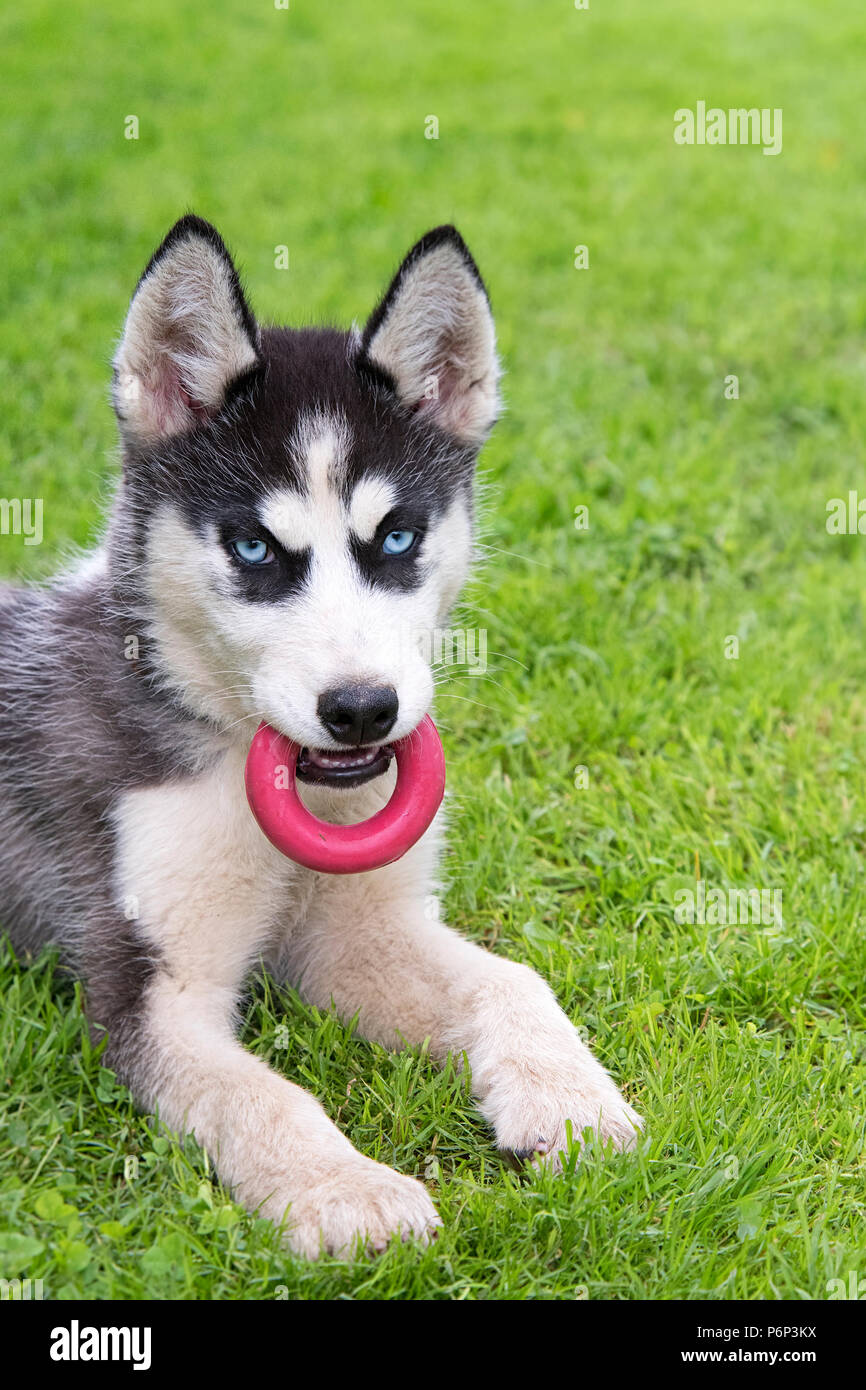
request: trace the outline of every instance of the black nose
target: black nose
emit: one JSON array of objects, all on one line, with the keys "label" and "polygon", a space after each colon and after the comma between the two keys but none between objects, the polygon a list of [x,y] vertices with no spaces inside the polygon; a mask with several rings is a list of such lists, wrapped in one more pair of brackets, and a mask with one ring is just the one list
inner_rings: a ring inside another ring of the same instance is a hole
[{"label": "black nose", "polygon": [[399,706],[397,692],[390,686],[374,686],[357,683],[329,689],[320,695],[317,708],[320,720],[329,733],[339,742],[354,745],[382,741],[394,726]]}]

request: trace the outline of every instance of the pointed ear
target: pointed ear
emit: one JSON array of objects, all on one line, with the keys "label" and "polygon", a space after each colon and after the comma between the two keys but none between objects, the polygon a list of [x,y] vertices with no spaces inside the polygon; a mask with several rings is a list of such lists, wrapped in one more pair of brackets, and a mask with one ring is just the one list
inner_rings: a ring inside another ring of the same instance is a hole
[{"label": "pointed ear", "polygon": [[495,330],[485,287],[471,254],[454,226],[442,226],[428,233],[410,251],[364,330],[358,362],[386,374],[406,408],[428,414],[439,426],[467,444],[480,445],[495,420],[499,409],[498,382],[500,373],[495,350]]},{"label": "pointed ear", "polygon": [[229,386],[258,365],[258,328],[246,302],[234,264],[220,236],[210,224],[190,214],[177,222],[151,259],[133,296],[114,363],[113,401],[122,432],[137,441],[151,441],[185,431],[220,411]]}]

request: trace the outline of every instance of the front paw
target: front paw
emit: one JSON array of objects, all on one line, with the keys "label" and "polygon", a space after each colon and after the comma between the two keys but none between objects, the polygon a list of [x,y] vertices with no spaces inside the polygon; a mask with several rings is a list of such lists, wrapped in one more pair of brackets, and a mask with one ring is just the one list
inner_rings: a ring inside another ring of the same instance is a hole
[{"label": "front paw", "polygon": [[325,1174],[311,1177],[310,1186],[302,1190],[291,1203],[285,1222],[285,1239],[291,1251],[313,1260],[325,1253],[348,1259],[361,1251],[378,1253],[384,1250],[393,1236],[399,1234],[403,1240],[414,1238],[425,1244],[435,1237],[441,1221],[423,1184],[375,1161],[358,1156],[340,1164]]},{"label": "front paw", "polygon": [[609,1075],[581,1043],[582,1051],[553,1065],[546,1063],[542,1069],[529,1062],[509,1067],[486,1100],[484,1112],[494,1125],[498,1147],[522,1162],[528,1161],[561,1172],[563,1158],[569,1147],[569,1121],[572,1143],[581,1145],[585,1131],[591,1131],[603,1144],[610,1142],[617,1151],[633,1149],[642,1126],[642,1120],[626,1101]]}]

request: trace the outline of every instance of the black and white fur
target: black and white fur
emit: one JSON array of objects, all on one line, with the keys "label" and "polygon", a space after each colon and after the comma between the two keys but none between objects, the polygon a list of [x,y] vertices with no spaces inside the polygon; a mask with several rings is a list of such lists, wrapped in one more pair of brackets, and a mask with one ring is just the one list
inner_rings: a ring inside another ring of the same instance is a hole
[{"label": "black and white fur", "polygon": [[[392,739],[411,733],[432,702],[433,678],[418,644],[396,636],[442,626],[468,571],[473,543],[473,468],[499,407],[494,330],[485,287],[464,242],[451,226],[433,230],[412,249],[363,332],[258,327],[224,243],[209,224],[188,215],[174,227],[151,260],[134,294],[115,361],[114,399],[122,436],[123,468],[104,544],[82,567],[46,588],[0,588],[0,916],[20,949],[55,941],[85,980],[90,1017],[110,1032],[106,1060],[169,1127],[194,1133],[242,1202],[285,1225],[289,1245],[307,1255],[383,1246],[395,1232],[427,1239],[439,1220],[424,1185],[356,1152],[315,1099],[244,1050],[235,1037],[236,1004],[260,957],[316,1005],[359,1017],[362,1034],[395,1047],[428,1039],[434,1056],[466,1053],[478,1102],[502,1149],[558,1165],[569,1122],[628,1148],[640,1123],[536,973],[466,942],[424,909],[435,887],[440,822],[399,863],[360,876],[321,876],[290,863],[263,838],[245,802],[243,768],[252,733],[263,718],[311,751],[320,773],[302,789],[311,810],[332,820],[357,821],[384,804],[394,783],[391,767],[343,780],[326,768],[374,756],[363,737],[351,754],[322,721],[321,694],[332,689],[396,691]],[[270,560],[253,570],[232,549],[238,537],[265,537]],[[397,529],[416,533],[411,554],[385,556],[381,538]]]}]

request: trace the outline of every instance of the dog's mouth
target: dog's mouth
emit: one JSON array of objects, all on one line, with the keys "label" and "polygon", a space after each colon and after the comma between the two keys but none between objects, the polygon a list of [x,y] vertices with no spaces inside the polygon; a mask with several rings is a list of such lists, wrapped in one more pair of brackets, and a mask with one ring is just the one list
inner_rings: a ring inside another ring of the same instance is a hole
[{"label": "dog's mouth", "polygon": [[304,782],[345,789],[359,786],[383,774],[389,767],[394,751],[390,744],[340,751],[326,750],[304,747],[299,754],[296,769],[296,778]]}]

